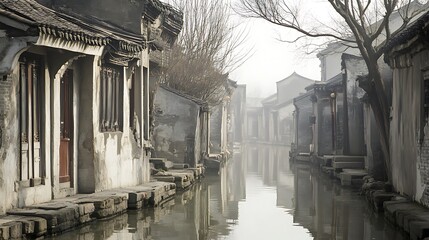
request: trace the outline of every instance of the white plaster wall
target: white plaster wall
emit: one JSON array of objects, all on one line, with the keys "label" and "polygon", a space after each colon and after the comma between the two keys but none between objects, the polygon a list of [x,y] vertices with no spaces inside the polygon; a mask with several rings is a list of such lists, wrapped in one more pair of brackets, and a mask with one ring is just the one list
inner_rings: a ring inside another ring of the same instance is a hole
[{"label": "white plaster wall", "polygon": [[[49,201],[52,197],[51,180],[52,179],[51,172],[51,156],[50,152],[51,146],[51,134],[50,130],[51,122],[50,116],[51,112],[50,106],[51,102],[50,96],[51,88],[50,84],[51,80],[49,74],[47,66],[46,57],[45,58],[45,69],[44,73],[45,79],[44,88],[45,93],[45,120],[43,128],[44,130],[44,137],[45,141],[43,147],[45,166],[45,174],[46,172],[45,184],[33,187],[21,188],[15,187],[18,194],[18,204],[12,207],[21,207]],[[20,160],[20,141],[18,137],[19,130],[18,123],[19,125],[18,113],[16,110],[14,120],[16,121],[7,125],[15,125],[13,132],[14,138],[17,143],[13,148],[8,150],[10,158],[15,166],[17,174],[15,181],[19,181],[19,165],[17,164]],[[14,93],[16,97],[12,99],[12,106],[18,106],[19,93],[17,91],[19,84],[19,80],[17,76],[14,85]],[[35,49],[34,52],[38,54],[43,54],[45,53],[43,49]],[[19,66],[17,66],[15,74],[18,76]]]},{"label": "white plaster wall", "polygon": [[9,75],[7,80],[12,82],[12,90],[10,94],[10,105],[15,110],[1,113],[4,117],[4,128],[2,125],[2,138],[0,152],[0,196],[2,197],[2,201],[0,201],[0,215],[5,214],[6,210],[18,206],[18,193],[14,190],[15,183],[19,178],[19,171],[17,167],[17,160],[19,155],[18,140],[17,136],[18,128],[17,110],[16,112],[17,102],[16,100],[17,96],[16,87],[18,83],[18,72],[16,68],[13,73]]},{"label": "white plaster wall", "polygon": [[[124,69],[124,75],[123,87],[124,91],[123,96],[123,132],[107,132],[109,133],[100,132],[99,121],[100,84],[100,68],[98,65],[95,73],[93,93],[93,110],[94,138],[94,147],[95,163],[94,167],[95,177],[95,191],[100,191],[113,188],[138,185],[144,182],[143,175],[147,174],[143,157],[143,148],[137,147],[129,125],[129,114],[130,110],[129,101],[129,93],[126,78],[128,70]],[[133,154],[133,148],[137,148],[138,153]]]},{"label": "white plaster wall", "polygon": [[341,57],[343,53],[346,53],[359,56],[360,54],[359,50],[355,48],[351,48],[341,45],[337,48],[333,49],[328,53],[321,58],[321,61],[325,61],[325,65],[321,64],[326,68],[320,72],[325,73],[325,74],[326,75],[322,76],[322,80],[326,81],[341,73],[341,61],[342,61]]}]

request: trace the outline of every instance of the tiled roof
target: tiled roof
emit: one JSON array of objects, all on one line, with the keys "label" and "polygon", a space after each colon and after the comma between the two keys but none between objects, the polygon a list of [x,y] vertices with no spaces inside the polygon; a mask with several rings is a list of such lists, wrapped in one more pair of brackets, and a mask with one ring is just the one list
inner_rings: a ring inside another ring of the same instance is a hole
[{"label": "tiled roof", "polygon": [[70,41],[78,41],[90,45],[102,46],[112,42],[116,42],[121,51],[135,52],[140,51],[143,47],[143,37],[120,29],[98,19],[63,13],[49,8],[42,5],[33,0],[0,0],[0,15],[7,17],[19,22],[29,25],[33,31],[26,31],[30,34],[37,35],[44,34]]},{"label": "tiled roof", "polygon": [[77,24],[71,22],[62,17],[59,13],[47,8],[32,0],[0,0],[0,14],[13,19],[19,22],[22,22],[38,29],[39,32],[68,40],[81,41],[91,45],[106,45],[108,40],[107,36],[88,30]]},{"label": "tiled roof", "polygon": [[161,85],[160,87],[179,96],[189,100],[203,107],[208,109],[208,103],[205,101],[201,99],[194,97],[176,89],[174,89],[165,85]]},{"label": "tiled roof", "polygon": [[[383,49],[385,53],[386,53],[390,52],[393,48],[399,45],[401,45],[405,43],[421,33],[428,24],[429,20],[429,11],[428,11],[422,15],[416,20],[406,28],[390,39],[384,47]],[[385,59],[387,56],[386,54]]]}]

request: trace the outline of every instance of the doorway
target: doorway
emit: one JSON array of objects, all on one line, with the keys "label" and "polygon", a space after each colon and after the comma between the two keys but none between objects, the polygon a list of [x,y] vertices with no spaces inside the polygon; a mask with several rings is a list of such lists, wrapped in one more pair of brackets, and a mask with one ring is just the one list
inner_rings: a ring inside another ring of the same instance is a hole
[{"label": "doorway", "polygon": [[60,93],[60,158],[59,179],[60,183],[64,183],[71,182],[73,157],[73,103],[73,71],[68,68],[64,74],[61,80]]}]

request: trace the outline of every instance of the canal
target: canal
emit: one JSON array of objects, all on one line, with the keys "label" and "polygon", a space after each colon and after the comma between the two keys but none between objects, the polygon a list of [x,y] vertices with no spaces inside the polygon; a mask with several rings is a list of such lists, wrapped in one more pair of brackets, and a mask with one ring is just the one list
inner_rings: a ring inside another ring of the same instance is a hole
[{"label": "canal", "polygon": [[241,152],[236,154],[219,173],[208,174],[204,180],[160,207],[138,211],[132,211],[108,220],[95,222],[51,239],[80,239],[85,240],[100,239],[175,239],[179,240],[208,239],[265,239],[269,240],[280,239],[340,239],[344,240],[381,239],[401,240],[406,238],[383,220],[383,216],[375,215],[368,206],[357,190],[342,187],[335,181],[327,177],[316,169],[303,164],[289,164],[288,148],[264,145],[247,145],[242,148]]}]

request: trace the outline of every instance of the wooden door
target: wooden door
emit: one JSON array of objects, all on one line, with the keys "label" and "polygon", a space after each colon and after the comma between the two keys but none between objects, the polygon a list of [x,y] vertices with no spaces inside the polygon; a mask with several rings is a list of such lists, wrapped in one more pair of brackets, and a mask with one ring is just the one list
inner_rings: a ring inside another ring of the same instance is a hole
[{"label": "wooden door", "polygon": [[71,178],[71,171],[73,151],[73,71],[69,69],[64,74],[61,80],[60,95],[60,135],[60,168],[59,172],[60,178],[60,183],[70,182]]}]

